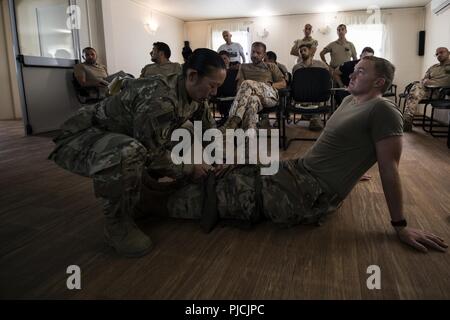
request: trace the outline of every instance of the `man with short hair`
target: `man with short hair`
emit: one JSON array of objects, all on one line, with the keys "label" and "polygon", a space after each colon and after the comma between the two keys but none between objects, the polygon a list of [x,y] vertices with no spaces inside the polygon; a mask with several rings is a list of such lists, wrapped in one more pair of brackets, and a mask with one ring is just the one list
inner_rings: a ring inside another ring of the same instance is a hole
[{"label": "man with short hair", "polygon": [[[314,60],[312,55],[314,50],[310,44],[304,44],[300,45],[299,51],[299,55],[302,60],[297,64],[293,67],[292,74],[294,75],[297,70],[303,68],[313,68],[311,67],[319,68],[323,68],[328,70],[328,66],[323,62],[319,60]],[[313,131],[320,131],[323,127],[322,122],[320,118],[320,114],[313,114],[309,116],[307,115],[302,115],[302,120],[310,120],[309,129]],[[308,109],[312,109],[317,108],[317,105],[309,104],[301,105],[301,108]]]},{"label": "man with short hair", "polygon": [[328,69],[328,66],[323,62],[322,61],[313,59],[313,55],[314,49],[310,44],[302,44],[299,48],[299,56],[301,60],[293,67],[292,74],[294,74],[297,70],[301,68],[316,67]]},{"label": "man with short hair", "polygon": [[242,63],[246,62],[245,56],[243,48],[239,43],[235,43],[231,41],[232,37],[232,35],[229,31],[225,30],[222,34],[223,38],[224,39],[226,43],[222,45],[218,48],[218,52],[222,51],[224,50],[228,52],[230,57],[230,67],[237,67],[241,62],[241,57],[242,59]]},{"label": "man with short hair", "polygon": [[[430,98],[431,92],[430,86],[439,87],[443,87],[450,86],[450,54],[448,48],[444,47],[436,48],[436,57],[439,62],[428,69],[423,79],[412,87],[406,101],[406,104],[404,114],[404,131],[408,132],[412,131],[413,118],[420,100]],[[436,89],[432,97],[435,98],[438,93]]]},{"label": "man with short hair", "polygon": [[[427,252],[427,247],[443,252],[449,247],[440,237],[425,231],[411,228],[407,224],[403,205],[402,186],[398,168],[402,151],[402,134],[403,125],[402,116],[395,103],[381,96],[394,80],[395,67],[385,59],[369,56],[362,59],[356,66],[348,87],[351,96],[345,98],[340,108],[332,115],[323,133],[303,158],[281,162],[278,173],[261,177],[258,166],[231,166],[221,172],[215,172],[218,176],[214,189],[209,193],[216,196],[217,216],[221,219],[237,219],[243,223],[251,224],[266,219],[288,226],[299,224],[320,222],[328,214],[336,210],[350,193],[365,172],[377,162],[392,227],[401,241],[422,252]],[[203,218],[205,214],[201,209],[205,199],[202,195],[205,186],[190,184],[170,196],[167,206],[169,216],[180,218]],[[358,235],[359,242],[364,239],[365,235]]]},{"label": "man with short hair", "polygon": [[304,33],[304,37],[303,39],[299,39],[295,41],[290,53],[290,54],[298,57],[297,62],[297,63],[301,61],[301,57],[299,53],[300,46],[304,44],[309,44],[311,47],[311,57],[313,58],[317,49],[318,45],[318,41],[312,38],[311,33],[312,35],[312,28],[313,28],[311,24],[306,24],[303,31]]},{"label": "man with short hair", "polygon": [[272,51],[268,51],[266,54],[266,56],[265,61],[268,62],[276,64],[284,76],[286,80],[287,82],[288,80],[288,71],[286,66],[282,64],[277,61],[277,57],[276,53]]},{"label": "man with short hair", "polygon": [[231,68],[230,67],[230,56],[228,52],[224,50],[223,50],[219,52],[219,54],[223,60],[225,64],[227,69]]},{"label": "man with short hair", "polygon": [[95,49],[91,47],[87,47],[82,50],[84,62],[74,66],[74,75],[78,83],[82,87],[87,91],[90,98],[97,98],[101,99],[106,97],[108,89],[109,82],[105,80],[108,76],[107,68],[104,65],[97,63],[97,53]]},{"label": "man with short hair", "polygon": [[331,67],[332,71],[343,63],[352,59],[357,61],[357,55],[356,50],[354,44],[346,39],[347,27],[343,23],[337,27],[338,40],[330,43],[321,51],[320,56],[323,62],[324,62],[328,65],[327,60],[326,62],[325,54],[330,53],[331,59],[329,65]]},{"label": "man with short hair", "polygon": [[235,128],[240,125],[245,128],[251,128],[256,129],[258,121],[258,112],[267,107],[273,107],[278,104],[279,99],[278,90],[286,87],[286,82],[283,75],[277,65],[263,61],[266,54],[266,45],[261,42],[256,42],[252,44],[251,59],[253,63],[242,64],[237,75],[238,85],[238,92],[229,112],[229,118],[223,128],[228,129]]},{"label": "man with short hair", "polygon": [[365,47],[362,51],[360,57],[360,59],[356,60],[348,61],[344,63],[337,68],[335,70],[334,74],[334,78],[339,85],[339,86],[343,88],[348,86],[350,81],[350,75],[354,72],[354,68],[359,61],[363,58],[367,56],[373,56],[374,54],[374,50],[370,47]]},{"label": "man with short hair", "polygon": [[[360,59],[358,60],[348,61],[344,63],[340,66],[334,70],[333,75],[335,81],[339,86],[341,88],[348,87],[350,80],[350,76],[354,71],[356,64],[359,63]],[[349,93],[348,91],[336,91],[335,96],[336,106],[339,106],[342,101]],[[369,47],[365,47],[362,52],[360,56],[361,59],[367,56],[374,56],[374,50]]]},{"label": "man with short hair", "polygon": [[166,43],[160,42],[156,42],[153,44],[153,48],[150,53],[152,64],[147,65],[142,69],[140,78],[156,75],[163,75],[167,76],[173,74],[181,74],[181,67],[179,63],[174,63],[169,60],[171,55],[171,51],[169,47]]}]

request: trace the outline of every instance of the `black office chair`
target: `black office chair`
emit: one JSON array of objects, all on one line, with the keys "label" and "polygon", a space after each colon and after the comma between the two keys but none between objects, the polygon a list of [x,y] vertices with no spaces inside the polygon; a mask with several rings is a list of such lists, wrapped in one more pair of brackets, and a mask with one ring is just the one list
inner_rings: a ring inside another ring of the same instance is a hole
[{"label": "black office chair", "polygon": [[399,98],[399,102],[398,106],[400,107],[402,102],[402,99],[404,99],[404,101],[402,109],[402,113],[404,113],[404,112],[406,105],[407,98],[413,85],[417,83],[417,81],[409,83],[406,87],[405,86],[404,92],[399,94],[398,96]]},{"label": "black office chair", "polygon": [[[291,101],[286,106],[285,119],[289,118],[290,113],[304,115],[323,114],[324,123],[326,126],[326,116],[331,110],[331,106],[327,104],[331,95],[331,90],[332,83],[330,74],[328,70],[323,68],[301,68],[294,73],[290,93]],[[316,103],[320,105],[315,109],[305,109],[294,107],[298,103]],[[285,149],[289,146],[290,142],[297,140],[306,141],[314,141],[318,139],[314,138],[301,138],[297,137],[289,140]],[[283,127],[283,136],[285,136],[285,124]]]},{"label": "black office chair", "polygon": [[434,118],[435,114],[435,110],[450,110],[450,87],[441,87],[439,91],[437,99],[432,99],[429,104],[426,105],[424,109],[424,115],[426,115],[428,105],[432,106],[431,107],[431,114],[428,123],[428,128],[425,121],[422,122],[422,127],[425,132],[430,133],[434,137],[448,137],[448,131],[438,130],[434,128],[447,128],[447,125],[435,120]]},{"label": "black office chair", "polygon": [[[82,87],[79,83],[75,76],[75,74],[74,73],[72,79],[72,83],[73,85],[75,90],[76,96],[80,104],[84,105],[85,104],[91,104],[96,103],[102,100],[101,94],[99,88],[95,87]],[[91,92],[95,92],[96,93],[96,97],[91,97]]]},{"label": "black office chair", "polygon": [[[221,123],[224,123],[228,117],[228,113],[230,109],[235,97],[237,93],[237,82],[236,78],[237,76],[238,70],[234,69],[228,69],[226,78],[222,86],[218,88],[216,96],[211,99],[213,107],[213,115],[215,119],[219,119]],[[220,114],[220,118],[216,116],[216,107]]]},{"label": "black office chair", "polygon": [[394,100],[397,105],[397,85],[393,84],[391,84],[391,85],[388,89],[383,95],[383,97],[394,97]]},{"label": "black office chair", "polygon": [[275,113],[276,117],[276,123],[275,127],[278,127],[280,135],[280,143],[286,151],[286,136],[284,120],[285,111],[287,102],[290,94],[290,89],[288,88],[278,90],[279,100],[278,104],[276,106],[268,108],[264,108],[258,113],[259,117],[267,115],[271,119],[269,114]]}]

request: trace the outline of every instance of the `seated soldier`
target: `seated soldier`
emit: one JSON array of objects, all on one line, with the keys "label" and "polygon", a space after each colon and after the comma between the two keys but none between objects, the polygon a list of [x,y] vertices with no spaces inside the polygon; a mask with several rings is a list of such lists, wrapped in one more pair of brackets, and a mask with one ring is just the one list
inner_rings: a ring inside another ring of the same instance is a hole
[{"label": "seated soldier", "polygon": [[[328,70],[328,66],[320,60],[314,60],[313,57],[314,48],[309,43],[305,43],[300,45],[299,50],[299,56],[300,62],[294,66],[292,71],[293,76],[298,69],[307,68],[322,68]],[[320,114],[314,114],[310,115],[302,115],[302,119],[310,121],[309,125],[309,129],[313,131],[319,131],[323,129],[322,120],[321,122]],[[317,108],[317,104],[302,104],[300,107],[304,109],[313,109]]]},{"label": "seated soldier", "polygon": [[412,87],[406,101],[406,104],[404,114],[404,131],[408,132],[412,131],[413,118],[420,100],[429,98],[436,98],[438,93],[435,89],[433,97],[431,97],[431,86],[437,87],[450,86],[450,54],[448,48],[442,47],[436,49],[436,56],[439,63],[434,65],[428,69],[423,79]]},{"label": "seated soldier", "polygon": [[288,71],[285,65],[281,64],[282,63],[277,62],[277,57],[276,53],[272,51],[268,51],[266,54],[266,56],[265,61],[268,62],[276,64],[279,68],[285,78],[286,82],[287,81],[289,80]]},{"label": "seated soldier", "polygon": [[[240,125],[243,127],[257,129],[258,117],[258,113],[264,108],[277,106],[279,99],[278,90],[286,87],[286,82],[279,68],[274,63],[267,63],[263,61],[266,54],[266,45],[261,42],[256,42],[252,44],[251,59],[253,63],[242,64],[237,75],[238,85],[238,91],[229,113],[229,118],[222,129],[233,129]],[[244,120],[246,122],[241,124]]]},{"label": "seated soldier", "polygon": [[75,78],[80,86],[87,92],[87,98],[92,99],[104,99],[107,95],[109,82],[105,80],[108,76],[107,68],[103,65],[97,63],[97,54],[95,48],[87,47],[82,50],[84,62],[74,66],[74,74]]},{"label": "seated soldier", "polygon": [[140,78],[156,75],[164,75],[177,74],[181,73],[181,67],[179,63],[174,63],[169,60],[171,56],[171,51],[169,47],[166,43],[160,42],[156,42],[153,44],[153,48],[150,53],[152,64],[147,65],[142,69],[141,73]]},{"label": "seated soldier", "polygon": [[219,54],[223,60],[228,71],[229,68],[230,70],[230,55],[227,50],[223,50],[219,52]]},{"label": "seated soldier", "polygon": [[96,100],[101,100],[108,96],[119,93],[123,79],[132,78],[132,76],[122,71],[109,75],[105,66],[97,63],[97,55],[96,50],[90,47],[83,49],[83,57],[85,62],[74,66],[74,76],[81,87],[88,93],[86,98]]}]

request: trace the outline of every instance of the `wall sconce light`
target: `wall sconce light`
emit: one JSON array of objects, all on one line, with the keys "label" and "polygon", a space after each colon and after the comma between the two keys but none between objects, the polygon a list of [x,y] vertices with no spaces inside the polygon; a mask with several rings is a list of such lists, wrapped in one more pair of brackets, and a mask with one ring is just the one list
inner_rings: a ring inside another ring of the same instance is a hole
[{"label": "wall sconce light", "polygon": [[327,26],[319,28],[318,30],[321,34],[325,35],[329,34],[331,30],[330,26],[327,25]]},{"label": "wall sconce light", "polygon": [[258,31],[257,34],[257,36],[261,38],[264,38],[268,37],[269,33],[266,29],[265,27],[262,31]]},{"label": "wall sconce light", "polygon": [[144,22],[144,27],[148,34],[149,33],[151,35],[155,35],[157,30],[158,30],[159,26],[156,20],[153,19],[153,13],[151,13],[151,16],[149,20],[145,23]]}]

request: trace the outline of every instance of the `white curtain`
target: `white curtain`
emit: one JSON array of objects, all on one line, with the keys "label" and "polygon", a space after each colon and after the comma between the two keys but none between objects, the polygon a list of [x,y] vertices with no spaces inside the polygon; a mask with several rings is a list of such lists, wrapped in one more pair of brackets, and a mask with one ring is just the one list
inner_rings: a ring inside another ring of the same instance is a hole
[{"label": "white curtain", "polygon": [[361,45],[357,49],[359,55],[365,45],[370,47],[379,46],[379,50],[378,54],[382,57],[390,61],[392,57],[392,38],[389,30],[392,30],[392,18],[391,13],[383,13],[375,7],[369,8],[367,12],[355,13],[343,13],[339,14],[337,21],[350,27],[348,30],[348,37],[349,41],[353,41],[351,35],[351,26],[356,26],[357,32],[363,35],[359,41]]},{"label": "white curtain", "polygon": [[247,53],[249,50],[249,46],[251,41],[250,37],[249,28],[253,21],[232,21],[228,22],[224,22],[214,23],[208,25],[207,40],[207,47],[216,51],[220,45],[224,43],[222,32],[226,30],[232,34],[232,41],[235,42],[240,43],[244,49],[244,53],[248,54]]}]

